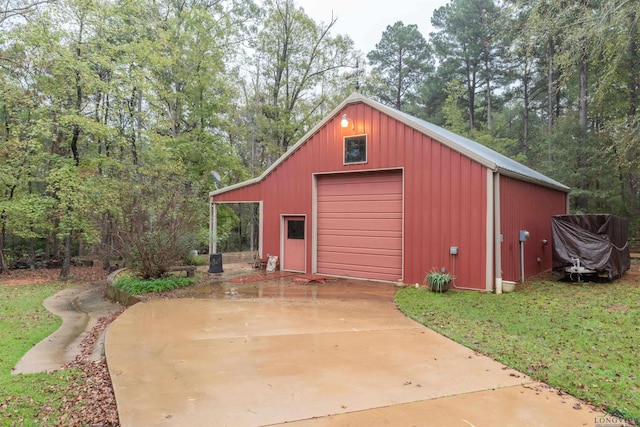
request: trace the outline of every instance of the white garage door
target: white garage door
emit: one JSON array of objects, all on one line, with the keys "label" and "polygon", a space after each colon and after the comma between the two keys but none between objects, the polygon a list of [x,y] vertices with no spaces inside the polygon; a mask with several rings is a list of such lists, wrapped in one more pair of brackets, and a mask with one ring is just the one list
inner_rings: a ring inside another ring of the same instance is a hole
[{"label": "white garage door", "polygon": [[371,173],[350,173],[322,176],[318,176],[317,193],[317,271],[321,274],[394,281],[402,278],[402,171],[386,171]]}]

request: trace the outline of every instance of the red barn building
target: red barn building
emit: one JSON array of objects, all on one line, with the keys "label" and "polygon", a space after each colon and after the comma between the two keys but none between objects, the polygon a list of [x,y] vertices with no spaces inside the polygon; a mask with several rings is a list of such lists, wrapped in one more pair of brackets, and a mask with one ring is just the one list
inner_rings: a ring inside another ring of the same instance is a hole
[{"label": "red barn building", "polygon": [[[402,280],[406,283],[422,283],[426,272],[434,268],[444,269],[456,276],[454,287],[491,291],[501,286],[502,280],[518,281],[524,261],[525,278],[551,268],[551,216],[567,213],[569,188],[478,143],[354,93],[329,114],[260,176],[210,193],[211,213],[211,253],[215,253],[216,205],[222,203],[258,203],[260,208],[259,253],[264,258],[268,254],[279,256],[281,270],[388,281]],[[529,231],[528,239],[520,246],[520,230]]]}]

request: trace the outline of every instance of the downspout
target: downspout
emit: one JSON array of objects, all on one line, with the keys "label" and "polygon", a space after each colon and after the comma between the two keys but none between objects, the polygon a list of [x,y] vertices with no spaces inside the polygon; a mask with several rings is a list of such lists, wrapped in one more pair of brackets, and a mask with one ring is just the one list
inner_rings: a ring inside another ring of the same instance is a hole
[{"label": "downspout", "polygon": [[500,174],[496,171],[493,175],[494,208],[494,258],[495,288],[496,294],[502,294],[502,278],[501,255],[502,234],[501,231],[500,184]]}]

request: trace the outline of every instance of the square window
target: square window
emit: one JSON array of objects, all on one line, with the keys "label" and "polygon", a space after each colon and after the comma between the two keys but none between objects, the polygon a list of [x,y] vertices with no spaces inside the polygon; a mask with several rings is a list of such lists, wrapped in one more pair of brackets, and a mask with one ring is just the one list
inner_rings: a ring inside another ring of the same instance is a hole
[{"label": "square window", "polygon": [[344,164],[365,163],[367,162],[367,135],[360,135],[358,136],[344,137]]},{"label": "square window", "polygon": [[287,220],[287,239],[295,239],[304,240],[304,226],[305,220]]}]

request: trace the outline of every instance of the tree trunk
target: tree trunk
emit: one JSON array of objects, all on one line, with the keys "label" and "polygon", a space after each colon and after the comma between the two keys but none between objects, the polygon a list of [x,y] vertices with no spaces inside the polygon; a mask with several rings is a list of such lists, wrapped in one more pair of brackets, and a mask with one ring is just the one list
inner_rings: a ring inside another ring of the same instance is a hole
[{"label": "tree trunk", "polygon": [[[60,261],[60,242],[56,234],[52,232],[51,236],[52,244],[52,253],[54,260],[59,261]],[[56,221],[55,228],[57,229],[59,225],[59,221]]]},{"label": "tree trunk", "polygon": [[[586,146],[589,142],[588,134],[587,117],[587,68],[586,57],[582,56],[579,66],[579,106],[578,117],[580,132],[580,138],[582,145],[584,151],[578,152],[578,163],[581,170],[583,171],[588,167],[587,163],[587,153]],[[589,183],[584,173],[582,173],[579,182],[579,188],[584,192],[576,198],[576,207],[583,212],[588,212],[589,202],[589,197],[584,191],[588,190]]]},{"label": "tree trunk", "polygon": [[0,227],[0,273],[4,273],[8,272],[8,268],[4,254],[4,248],[6,232],[6,228],[4,220],[4,211],[0,217],[1,226]]},{"label": "tree trunk", "polygon": [[48,264],[51,258],[51,240],[49,235],[48,235],[46,236],[45,237],[45,242],[44,259],[43,261]]},{"label": "tree trunk", "polygon": [[71,255],[71,234],[68,234],[64,240],[64,254],[61,267],[61,271],[59,277],[60,280],[68,280],[70,277]]},{"label": "tree trunk", "polygon": [[579,67],[579,125],[582,132],[586,135],[587,129],[587,109],[588,105],[587,96],[587,66],[586,59],[587,58],[583,57],[580,62]]},{"label": "tree trunk", "polygon": [[105,271],[109,271],[111,266],[110,262],[111,262],[112,241],[111,231],[112,233],[111,222],[111,216],[108,212],[102,216],[102,234],[101,238],[102,248],[102,267]]},{"label": "tree trunk", "polygon": [[523,121],[522,144],[522,152],[526,157],[528,149],[528,141],[529,119],[530,98],[529,87],[529,66],[528,61],[529,60],[525,59],[523,78],[523,109],[524,107],[523,116]]},{"label": "tree trunk", "polygon": [[[71,142],[71,149],[74,160],[76,166],[79,166],[80,158],[78,148],[78,143],[81,130],[79,125],[75,124],[73,127],[73,132]],[[76,88],[76,99],[75,106],[77,115],[80,115],[82,110],[82,101],[83,97],[81,73],[78,69],[75,76]],[[76,59],[79,61],[81,57],[81,50],[80,46],[82,42],[84,23],[84,21],[80,21],[80,30],[78,44],[76,48]]]},{"label": "tree trunk", "polygon": [[[492,92],[490,68],[490,62],[488,52],[485,51],[485,56],[484,60],[485,64],[485,76],[486,74],[485,81],[486,87],[487,109],[487,116],[486,120],[487,124],[487,128],[490,132],[492,129]],[[484,48],[487,50],[489,49],[486,47]]]},{"label": "tree trunk", "polygon": [[31,238],[30,240],[29,238],[29,250],[30,264],[32,268],[34,268],[36,264],[35,244],[35,239]]},{"label": "tree trunk", "polygon": [[548,87],[547,90],[547,95],[548,109],[547,113],[548,117],[547,129],[550,134],[552,130],[554,123],[554,95],[555,91],[554,78],[554,45],[553,38],[549,36],[547,54],[548,66],[547,73],[548,71],[547,80]]},{"label": "tree trunk", "polygon": [[470,72],[472,73],[468,74],[469,78],[467,85],[468,104],[469,124],[469,134],[474,130],[475,126],[474,115],[475,117],[475,97],[476,81],[476,77],[475,72]]},{"label": "tree trunk", "polygon": [[[631,37],[629,49],[629,94],[630,92],[629,121],[637,131],[639,125],[637,117],[638,109],[638,102],[640,87],[640,54],[637,41],[638,27],[635,12],[631,12],[629,16]],[[636,167],[632,167],[629,173],[628,182],[628,195],[629,205],[628,209],[631,213],[631,218],[637,218],[640,211],[640,196],[639,192],[640,180],[640,174]],[[639,157],[637,144],[633,144],[628,157],[631,164],[637,165]]]}]

